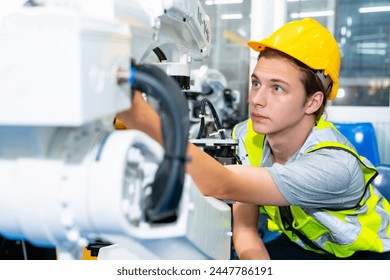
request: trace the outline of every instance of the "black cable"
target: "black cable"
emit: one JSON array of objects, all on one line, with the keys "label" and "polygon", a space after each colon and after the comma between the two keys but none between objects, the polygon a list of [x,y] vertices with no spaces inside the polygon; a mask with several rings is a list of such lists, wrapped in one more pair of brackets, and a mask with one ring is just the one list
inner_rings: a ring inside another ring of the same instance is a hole
[{"label": "black cable", "polygon": [[158,47],[157,47],[153,49],[153,51],[157,56],[160,62],[165,61],[167,61],[167,58],[164,52]]},{"label": "black cable", "polygon": [[199,95],[203,96],[207,96],[212,94],[213,92],[214,94],[214,91],[211,87],[207,90],[209,91],[191,91],[189,90],[184,93],[187,94],[187,93],[192,95],[199,96]]},{"label": "black cable", "polygon": [[203,134],[204,134],[205,128],[205,118],[203,113],[200,117],[201,121],[200,119],[200,125],[198,133],[196,137],[196,139],[201,139]]},{"label": "black cable", "polygon": [[214,119],[214,124],[216,129],[220,135],[221,139],[226,139],[226,135],[225,134],[218,115],[215,108],[209,99],[205,98],[201,100],[201,106],[200,110],[201,114],[201,125],[197,136],[196,139],[200,139],[204,132],[205,127],[204,122],[206,112],[205,108],[207,104],[208,105],[211,111],[212,115]]},{"label": "black cable", "polygon": [[139,65],[135,67],[134,75],[131,79],[132,87],[157,98],[161,103],[161,118],[163,139],[165,152],[165,156],[156,173],[155,179],[151,186],[152,190],[151,194],[146,201],[146,210],[145,214],[147,220],[155,223],[164,222],[171,222],[176,220],[178,205],[180,201],[182,190],[184,184],[186,151],[188,142],[189,124],[188,105],[186,100],[182,94],[179,85],[161,69],[153,65]]},{"label": "black cable", "polygon": [[240,158],[237,154],[236,152],[230,151],[230,153],[235,159],[237,164],[238,163],[240,165],[242,165],[242,162]]}]

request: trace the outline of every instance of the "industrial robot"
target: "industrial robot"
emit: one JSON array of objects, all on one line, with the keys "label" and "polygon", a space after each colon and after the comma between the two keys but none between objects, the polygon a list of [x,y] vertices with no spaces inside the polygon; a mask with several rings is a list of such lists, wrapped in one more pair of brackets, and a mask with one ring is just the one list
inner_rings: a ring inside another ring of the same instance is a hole
[{"label": "industrial robot", "polygon": [[[98,239],[110,243],[99,250],[97,259],[229,259],[231,252],[231,213],[229,205],[224,201],[202,195],[184,168],[190,124],[187,101],[183,94],[183,88],[189,79],[188,65],[194,60],[203,60],[210,52],[210,22],[199,1],[165,0],[156,1],[116,0],[91,1],[87,0],[2,0],[0,4],[0,71],[2,79],[0,85],[0,235],[11,240],[27,241],[37,247],[54,248],[58,259],[80,259],[84,248]],[[159,103],[162,122],[164,142],[163,147],[141,131],[133,130],[115,130],[112,123],[117,113],[131,107],[132,90],[139,90]],[[151,55],[160,57],[157,63],[149,63]]]}]

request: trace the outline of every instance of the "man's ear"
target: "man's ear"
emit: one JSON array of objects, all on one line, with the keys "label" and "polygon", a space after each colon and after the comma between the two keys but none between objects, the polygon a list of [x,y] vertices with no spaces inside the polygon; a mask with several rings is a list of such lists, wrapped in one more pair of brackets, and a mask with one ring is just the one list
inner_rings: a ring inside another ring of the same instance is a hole
[{"label": "man's ear", "polygon": [[318,91],[315,93],[307,99],[306,106],[306,114],[312,114],[314,113],[322,106],[324,95],[321,91]]}]

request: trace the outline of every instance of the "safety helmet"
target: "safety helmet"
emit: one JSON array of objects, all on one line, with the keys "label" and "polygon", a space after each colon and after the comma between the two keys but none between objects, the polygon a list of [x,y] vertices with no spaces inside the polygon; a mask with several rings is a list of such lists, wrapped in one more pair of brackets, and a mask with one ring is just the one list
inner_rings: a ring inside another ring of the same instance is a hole
[{"label": "safety helmet", "polygon": [[[333,84],[327,99],[330,100],[335,98],[337,94],[339,84],[338,80],[340,65],[340,51],[337,42],[329,31],[314,19],[310,18],[288,22],[270,36],[260,41],[248,41],[247,45],[254,50],[259,52],[263,50],[267,47],[283,52],[298,60],[314,70],[319,70],[326,77],[330,77]],[[320,80],[324,83],[323,79]],[[327,89],[325,84],[325,90]]]}]

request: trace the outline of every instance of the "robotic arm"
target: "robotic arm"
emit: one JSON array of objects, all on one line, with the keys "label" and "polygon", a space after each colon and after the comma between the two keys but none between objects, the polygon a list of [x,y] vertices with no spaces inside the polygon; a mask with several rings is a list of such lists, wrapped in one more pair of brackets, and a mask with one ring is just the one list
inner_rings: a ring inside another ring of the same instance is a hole
[{"label": "robotic arm", "polygon": [[[33,245],[57,248],[59,259],[80,258],[81,249],[98,237],[117,245],[117,249],[103,251],[109,258],[119,258],[118,254],[111,255],[119,248],[125,258],[164,259],[230,258],[230,209],[224,202],[202,196],[189,176],[184,174],[181,182],[179,199],[171,204],[176,216],[173,220],[156,222],[149,217],[160,213],[159,201],[151,199],[156,191],[165,190],[170,182],[155,180],[169,150],[175,153],[168,156],[178,157],[185,150],[177,151],[169,146],[163,148],[140,131],[114,131],[112,121],[116,113],[131,106],[130,86],[152,91],[157,97],[162,99],[152,84],[160,82],[161,87],[167,86],[158,78],[152,78],[158,71],[147,74],[140,67],[134,74],[131,70],[130,58],[141,64],[149,51],[157,47],[167,50],[171,41],[172,50],[176,40],[180,63],[188,52],[187,58],[200,59],[208,50],[204,40],[207,36],[203,23],[207,22],[201,9],[186,3],[194,1],[135,1],[105,0],[99,1],[79,0],[57,1],[53,0],[21,1],[0,1],[0,35],[4,39],[0,47],[0,73],[3,78],[0,84],[0,203],[0,234],[10,239],[29,240]],[[167,122],[183,129],[185,134],[186,125],[179,124],[168,108],[165,108],[164,134],[169,136]],[[189,23],[175,29],[176,38],[168,31],[164,31],[164,26],[181,20]],[[159,8],[146,16],[137,12],[146,2]],[[123,71],[128,73],[128,78],[133,84],[122,82]],[[169,96],[165,96],[165,106],[169,107]],[[167,143],[183,142],[180,137]],[[157,210],[151,216],[147,209]],[[179,86],[172,94],[180,94]]]},{"label": "robotic arm", "polygon": [[132,35],[131,45],[132,53],[132,57],[136,63],[154,62],[170,76],[175,78],[183,89],[189,89],[190,77],[190,72],[189,63],[192,61],[201,61],[208,57],[210,50],[211,37],[210,30],[210,20],[198,1],[167,0],[159,1],[151,1],[124,0],[120,1],[115,1],[115,11],[118,18],[125,22],[129,23]]},{"label": "robotic arm", "polygon": [[155,1],[117,0],[115,3],[115,14],[118,19],[129,24],[133,37],[132,44],[132,57],[138,63],[144,62],[156,47],[164,50],[166,55],[174,62],[179,62],[182,58],[185,64],[192,60],[201,61],[208,57],[210,50],[210,22],[209,18],[198,1],[166,0]]}]

